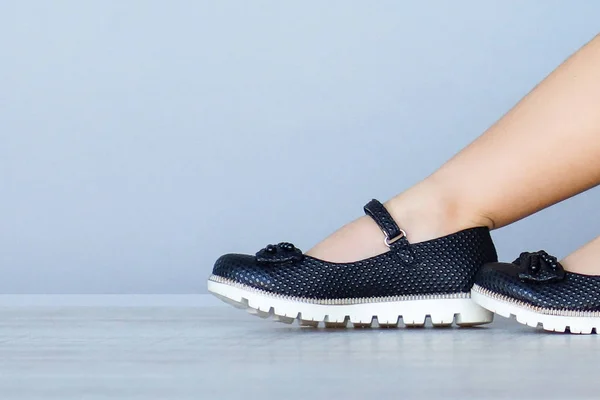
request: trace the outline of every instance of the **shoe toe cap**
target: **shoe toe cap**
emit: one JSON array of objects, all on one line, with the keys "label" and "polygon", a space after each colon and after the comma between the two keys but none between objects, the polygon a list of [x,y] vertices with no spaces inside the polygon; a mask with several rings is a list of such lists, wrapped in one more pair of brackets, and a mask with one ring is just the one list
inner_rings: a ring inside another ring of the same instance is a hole
[{"label": "shoe toe cap", "polygon": [[494,293],[499,294],[523,301],[531,302],[535,296],[533,291],[531,285],[523,281],[519,278],[520,267],[511,263],[488,263],[481,268],[475,278],[475,284]]},{"label": "shoe toe cap", "polygon": [[263,288],[269,284],[270,280],[268,272],[256,262],[255,256],[240,254],[227,254],[220,257],[215,263],[212,273],[213,275],[230,280],[236,283],[242,284],[258,288]]},{"label": "shoe toe cap", "polygon": [[481,267],[476,276],[476,283],[491,290],[489,286],[493,286],[499,283],[503,283],[507,280],[518,280],[518,275],[519,269],[517,265],[510,263],[492,262],[494,263],[488,263]]}]

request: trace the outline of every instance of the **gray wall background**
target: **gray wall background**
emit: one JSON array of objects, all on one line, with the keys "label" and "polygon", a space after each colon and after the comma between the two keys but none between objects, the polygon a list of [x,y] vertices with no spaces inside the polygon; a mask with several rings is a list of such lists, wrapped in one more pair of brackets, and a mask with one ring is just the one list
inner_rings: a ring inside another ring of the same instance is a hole
[{"label": "gray wall background", "polygon": [[[254,252],[270,242],[289,240],[305,249],[362,212],[362,205],[373,197],[385,199],[419,181],[492,124],[559,63],[598,32],[599,1],[327,1],[282,2],[278,1],[44,1],[0,1],[0,293],[203,293],[213,260],[225,251]],[[591,191],[494,233],[502,259],[511,259],[523,249],[548,248],[561,257],[600,233],[599,190]]]}]

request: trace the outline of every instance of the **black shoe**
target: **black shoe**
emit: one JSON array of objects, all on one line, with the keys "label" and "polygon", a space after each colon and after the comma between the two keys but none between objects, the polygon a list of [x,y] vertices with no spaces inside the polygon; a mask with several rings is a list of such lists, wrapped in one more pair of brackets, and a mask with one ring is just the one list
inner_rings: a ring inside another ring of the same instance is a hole
[{"label": "black shoe", "polygon": [[471,301],[470,292],[476,272],[484,263],[498,260],[488,227],[472,228],[430,241],[411,244],[380,201],[372,200],[363,209],[380,227],[385,235],[383,239],[390,251],[374,257],[350,263],[333,263],[307,256],[288,242],[268,246],[254,255],[227,254],[218,259],[208,282],[208,290],[225,301],[264,317],[274,315],[276,320],[291,323],[298,318],[302,324],[315,326],[322,320],[329,326],[346,326],[349,320],[355,325],[370,325],[376,316],[379,325],[397,326],[400,316],[405,325],[424,325],[426,316],[431,316],[433,325],[450,325],[456,319],[458,325],[476,325],[492,322],[493,315]]},{"label": "black shoe", "polygon": [[600,276],[590,276],[566,272],[556,258],[543,251],[532,253],[522,253],[519,258],[512,263],[487,263],[477,274],[471,296],[475,302],[489,310],[507,318],[514,314],[518,322],[534,327],[542,325],[544,330],[588,334],[594,332],[600,325]]}]

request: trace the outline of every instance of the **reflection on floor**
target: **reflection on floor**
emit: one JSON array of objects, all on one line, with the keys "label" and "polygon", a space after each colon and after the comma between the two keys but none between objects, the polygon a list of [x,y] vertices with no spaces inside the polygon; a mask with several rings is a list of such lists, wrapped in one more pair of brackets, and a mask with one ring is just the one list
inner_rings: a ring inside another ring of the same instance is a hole
[{"label": "reflection on floor", "polygon": [[541,399],[598,398],[598,337],[546,333],[501,318],[484,328],[356,329],[332,330],[305,328],[263,320],[226,306],[166,307],[4,307],[0,311],[0,399],[195,399],[339,399],[486,398]]}]

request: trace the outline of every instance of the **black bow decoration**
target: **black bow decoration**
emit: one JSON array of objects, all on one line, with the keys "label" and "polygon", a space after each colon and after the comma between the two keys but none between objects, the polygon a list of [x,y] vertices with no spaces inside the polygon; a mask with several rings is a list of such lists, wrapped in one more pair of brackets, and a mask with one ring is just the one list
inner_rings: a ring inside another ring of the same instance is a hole
[{"label": "black bow decoration", "polygon": [[522,270],[518,275],[521,280],[533,282],[554,282],[563,280],[565,276],[565,272],[562,266],[558,261],[556,257],[550,255],[544,251],[539,251],[537,252],[524,252],[512,263],[521,266]]},{"label": "black bow decoration", "polygon": [[303,254],[301,250],[297,248],[292,244],[287,242],[283,242],[276,245],[270,244],[256,253],[256,260],[260,263],[276,263],[295,262],[303,259]]}]

